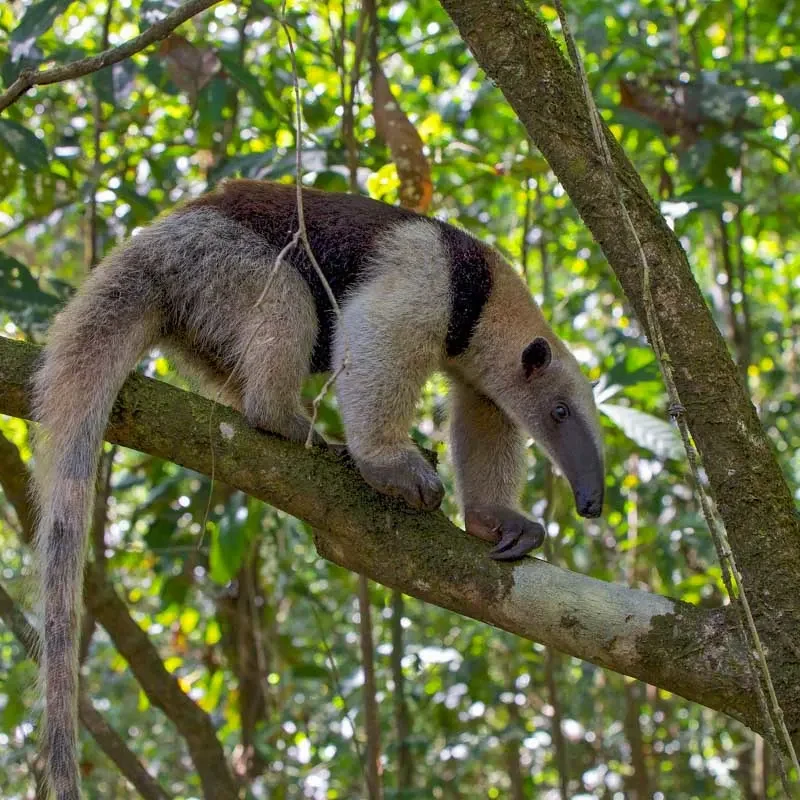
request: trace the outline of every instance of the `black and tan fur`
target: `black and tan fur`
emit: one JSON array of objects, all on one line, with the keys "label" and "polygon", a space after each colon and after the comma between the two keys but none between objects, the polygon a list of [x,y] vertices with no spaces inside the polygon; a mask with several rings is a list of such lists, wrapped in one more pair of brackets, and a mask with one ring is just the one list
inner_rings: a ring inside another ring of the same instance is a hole
[{"label": "black and tan fur", "polygon": [[320,281],[301,247],[293,250],[273,278],[260,310],[254,308],[277,256],[298,227],[294,187],[254,181],[233,181],[144,228],[100,264],[56,319],[35,380],[35,409],[41,430],[37,452],[37,484],[41,516],[38,536],[44,611],[44,667],[50,776],[57,800],[77,800],[77,648],[87,520],[102,437],[113,401],[126,377],[147,349],[159,343],[203,378],[212,391],[224,385],[226,400],[242,411],[253,426],[304,442],[310,424],[299,399],[302,382],[309,373],[340,364],[346,341],[351,361],[336,383],[349,449],[365,480],[381,492],[400,497],[416,508],[435,509],[444,495],[441,481],[407,436],[420,390],[430,373],[441,369],[451,378],[453,398],[452,447],[460,498],[469,532],[495,542],[494,558],[514,559],[542,543],[544,530],[517,510],[524,462],[524,431],[532,435],[562,469],[573,486],[579,514],[598,516],[603,498],[603,461],[600,434],[591,388],[563,343],[553,334],[521,280],[496,251],[449,225],[361,197],[305,190],[303,205],[310,244],[342,309],[337,319]]}]

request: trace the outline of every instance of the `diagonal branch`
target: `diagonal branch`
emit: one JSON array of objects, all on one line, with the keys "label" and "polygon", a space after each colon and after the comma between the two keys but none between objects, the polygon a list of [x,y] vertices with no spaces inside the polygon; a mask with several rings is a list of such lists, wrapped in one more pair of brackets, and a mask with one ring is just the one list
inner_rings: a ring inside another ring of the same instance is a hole
[{"label": "diagonal branch", "polygon": [[16,446],[0,432],[0,487],[3,491],[7,500],[13,508],[19,521],[22,538],[30,544],[33,540],[35,525],[27,469]]},{"label": "diagonal branch", "polygon": [[[85,693],[81,692],[79,698],[79,718],[101,749],[145,800],[168,800],[169,796],[145,769],[120,736],[94,707]],[[22,645],[30,659],[38,662],[40,647],[38,634],[4,588],[0,584],[0,615]]]},{"label": "diagonal branch", "polygon": [[[251,429],[236,412],[217,406],[211,441],[208,422],[213,402],[135,374],[124,385],[106,433],[107,440],[140,450],[206,474],[210,473],[212,444],[217,478],[307,522],[316,532],[316,546],[321,556],[391,587],[589,661],[638,678],[737,717],[758,729],[760,719],[752,692],[748,689],[750,678],[729,609],[704,610],[671,599],[590,578],[531,558],[517,565],[505,565],[487,558],[487,545],[454,527],[441,513],[419,513],[370,491],[353,467],[329,451],[305,448]],[[29,344],[0,338],[0,412],[25,417],[30,413],[25,391],[39,348]],[[134,668],[140,654],[123,652]],[[97,607],[98,618],[105,626],[103,607]],[[103,606],[99,591],[92,605]]]},{"label": "diagonal branch", "polygon": [[185,740],[202,785],[204,797],[222,800],[235,800],[239,795],[210,718],[182,689],[177,678],[168,672],[157,651],[147,635],[131,616],[127,606],[99,571],[90,567],[87,572],[84,598],[88,608],[109,634],[115,647],[126,661],[151,703],[164,712]]},{"label": "diagonal branch", "polygon": [[0,97],[0,112],[8,107],[34,86],[51,84],[84,76],[119,62],[144,49],[150,45],[166,38],[174,29],[187,20],[219,2],[219,0],[189,0],[185,4],[179,7],[138,36],[117,47],[108,49],[97,55],[41,71],[33,69],[24,70]]}]

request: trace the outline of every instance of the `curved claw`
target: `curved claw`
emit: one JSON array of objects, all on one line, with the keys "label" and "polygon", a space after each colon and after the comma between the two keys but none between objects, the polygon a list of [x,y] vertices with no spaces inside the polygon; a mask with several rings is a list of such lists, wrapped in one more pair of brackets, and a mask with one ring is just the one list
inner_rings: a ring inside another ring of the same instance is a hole
[{"label": "curved claw", "polygon": [[520,559],[532,550],[541,546],[544,540],[545,534],[544,528],[537,523],[531,523],[520,530],[507,530],[501,533],[500,541],[489,553],[491,559],[499,561],[512,561]]},{"label": "curved claw", "polygon": [[544,527],[516,511],[505,507],[492,505],[469,506],[465,511],[466,531],[473,535],[496,544],[489,554],[492,559],[500,561],[513,561],[521,558],[530,551],[542,545],[546,535]]}]

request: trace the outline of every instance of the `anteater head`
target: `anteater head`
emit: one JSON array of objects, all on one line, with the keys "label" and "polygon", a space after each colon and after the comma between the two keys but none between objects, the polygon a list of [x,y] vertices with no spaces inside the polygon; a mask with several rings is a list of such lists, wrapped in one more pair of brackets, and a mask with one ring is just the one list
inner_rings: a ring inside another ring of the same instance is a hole
[{"label": "anteater head", "polygon": [[515,395],[526,395],[526,401],[517,408],[524,408],[522,421],[536,441],[564,474],[571,485],[578,513],[584,517],[598,517],[602,510],[604,491],[604,462],[600,424],[591,385],[582,372],[576,360],[559,339],[538,336],[523,349],[517,369]]}]

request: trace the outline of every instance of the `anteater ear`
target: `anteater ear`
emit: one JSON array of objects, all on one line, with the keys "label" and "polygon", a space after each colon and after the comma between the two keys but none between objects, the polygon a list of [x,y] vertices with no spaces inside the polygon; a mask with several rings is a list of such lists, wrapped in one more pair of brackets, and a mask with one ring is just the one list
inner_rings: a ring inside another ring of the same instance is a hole
[{"label": "anteater ear", "polygon": [[551,362],[552,354],[550,345],[546,339],[542,337],[537,337],[524,350],[522,356],[522,362],[525,373],[528,378],[542,373]]}]

